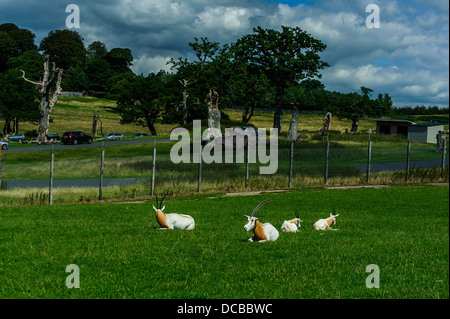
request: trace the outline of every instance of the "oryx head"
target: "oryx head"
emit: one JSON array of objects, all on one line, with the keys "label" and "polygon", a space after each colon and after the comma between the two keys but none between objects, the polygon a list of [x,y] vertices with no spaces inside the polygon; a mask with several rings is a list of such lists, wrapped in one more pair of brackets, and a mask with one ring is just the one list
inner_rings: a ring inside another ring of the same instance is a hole
[{"label": "oryx head", "polygon": [[247,223],[245,224],[244,229],[247,231],[253,230],[255,228],[256,222],[259,219],[255,217],[256,212],[263,206],[272,201],[269,199],[267,199],[258,204],[255,208],[250,216],[246,215],[245,215],[248,219]]},{"label": "oryx head", "polygon": [[165,206],[164,205],[161,209],[161,206],[163,201],[166,196],[166,195],[165,193],[159,204],[158,203],[158,198],[157,194],[155,194],[156,196],[156,207],[153,205],[154,210],[156,211],[160,210],[162,212],[164,210]]},{"label": "oryx head", "polygon": [[296,217],[295,220],[297,224],[297,227],[300,228],[301,226],[301,224],[299,223],[303,222],[299,217],[298,210],[294,210],[295,216]]},{"label": "oryx head", "polygon": [[334,215],[335,213],[335,209],[333,209],[333,213],[330,213],[330,218],[332,218],[333,222],[333,224],[336,224],[336,219],[339,215],[340,214]]}]

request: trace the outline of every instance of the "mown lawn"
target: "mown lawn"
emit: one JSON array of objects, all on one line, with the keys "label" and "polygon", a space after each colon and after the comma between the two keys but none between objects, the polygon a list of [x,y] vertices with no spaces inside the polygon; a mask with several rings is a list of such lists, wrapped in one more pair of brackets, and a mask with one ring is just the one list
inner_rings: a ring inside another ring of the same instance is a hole
[{"label": "mown lawn", "polygon": [[[233,197],[217,196],[213,194],[165,198],[166,212],[178,212],[192,215],[197,222],[194,231],[158,231],[152,207],[153,201],[142,203],[65,205],[0,208],[1,279],[0,298],[275,298],[393,298],[397,299],[434,298],[449,298],[449,186],[421,186],[377,189],[334,190],[308,189],[288,193]],[[269,197],[276,201],[263,207],[257,215],[264,222],[270,222],[279,228],[284,220],[294,218],[293,209],[297,208],[304,223],[301,233],[281,233],[277,242],[263,243],[251,243],[246,241],[253,234],[244,232],[245,217],[259,202]],[[335,232],[312,231],[311,225],[317,220],[328,216],[334,208],[339,215]],[[380,270],[380,289],[367,289],[365,283],[368,274],[365,270],[368,264],[377,264]],[[68,264],[77,264],[80,270],[80,289],[68,289],[65,284],[68,274],[65,270]]]}]

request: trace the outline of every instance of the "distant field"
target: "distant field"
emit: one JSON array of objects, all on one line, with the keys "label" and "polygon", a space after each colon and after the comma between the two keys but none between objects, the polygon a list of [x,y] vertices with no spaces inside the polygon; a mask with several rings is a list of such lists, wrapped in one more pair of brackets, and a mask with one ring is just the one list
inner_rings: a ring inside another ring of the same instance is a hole
[{"label": "distant field", "polygon": [[[80,130],[89,133],[92,131],[92,120],[94,111],[99,111],[103,126],[103,133],[106,134],[110,132],[120,132],[128,136],[141,132],[149,133],[147,128],[143,128],[132,124],[124,125],[120,124],[120,117],[118,114],[111,112],[110,108],[115,107],[117,103],[113,100],[88,97],[81,97],[77,98],[69,97],[60,97],[53,111],[52,116],[53,121],[50,125],[50,131],[61,134],[68,130]],[[300,118],[300,130],[308,130],[312,132],[317,132],[323,125],[323,115],[302,115]],[[273,113],[256,112],[250,122],[253,126],[264,128],[269,128],[273,126]],[[351,122],[347,120],[340,121],[336,118],[333,118],[332,125],[332,130],[339,130],[343,132],[351,127]],[[166,124],[155,124],[158,135],[169,135],[171,130],[178,125]],[[234,121],[240,121],[242,111],[229,109],[221,109]],[[373,121],[369,120],[362,120],[360,126],[360,131],[367,131],[369,128],[374,129],[375,125]],[[282,124],[284,134],[288,131],[291,114],[284,114]],[[22,132],[37,129],[37,125],[32,125],[28,123],[20,123],[20,130]]]},{"label": "distant field", "polygon": [[[153,200],[142,203],[63,205],[49,206],[2,207],[0,211],[0,240],[2,248],[0,298],[59,298],[190,298],[287,299],[318,298],[449,299],[449,187],[424,186],[381,189],[332,190],[304,189],[298,192],[252,196],[230,197],[217,196],[213,194],[165,198],[166,212],[178,212],[192,215],[197,222],[194,231],[159,231],[152,207]],[[256,215],[264,222],[269,222],[279,228],[284,220],[294,217],[293,209],[298,209],[303,222],[301,233],[281,233],[277,242],[263,243],[251,243],[246,240],[253,234],[244,232],[245,217],[259,202],[270,197],[275,201],[263,207]],[[334,208],[339,215],[335,231],[313,231],[311,227],[316,220],[327,217]],[[65,284],[68,274],[65,270],[68,264],[76,264],[80,270],[80,289],[68,289]],[[368,289],[365,284],[367,276],[366,267],[374,263],[380,268],[380,288]]]}]

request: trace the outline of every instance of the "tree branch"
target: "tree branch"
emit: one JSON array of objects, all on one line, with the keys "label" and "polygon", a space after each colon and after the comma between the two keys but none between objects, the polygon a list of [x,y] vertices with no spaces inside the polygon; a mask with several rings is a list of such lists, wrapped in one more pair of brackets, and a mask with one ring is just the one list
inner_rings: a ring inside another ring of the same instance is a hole
[{"label": "tree branch", "polygon": [[25,71],[21,70],[22,72],[22,78],[27,82],[34,84],[34,85],[42,87],[43,85],[43,83],[42,82],[38,82],[32,81],[26,78],[25,75]]}]

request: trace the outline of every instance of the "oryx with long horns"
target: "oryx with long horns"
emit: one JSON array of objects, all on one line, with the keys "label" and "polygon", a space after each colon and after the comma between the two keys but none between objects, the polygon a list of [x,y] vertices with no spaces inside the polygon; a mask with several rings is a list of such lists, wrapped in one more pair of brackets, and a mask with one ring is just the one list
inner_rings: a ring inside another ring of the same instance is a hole
[{"label": "oryx with long horns", "polygon": [[194,229],[195,225],[195,221],[191,216],[187,215],[174,213],[168,214],[163,213],[165,206],[161,207],[163,201],[166,196],[166,193],[158,204],[158,197],[156,194],[156,206],[158,207],[153,206],[156,213],[156,217],[157,221],[161,227],[158,229],[181,229],[190,230]]},{"label": "oryx with long horns", "polygon": [[296,218],[295,218],[291,220],[285,220],[282,225],[280,229],[284,232],[297,232],[301,231],[299,230],[301,226],[301,222],[303,222],[299,217],[298,211],[296,210],[294,210],[294,211]]},{"label": "oryx with long horns", "polygon": [[263,206],[271,201],[267,199],[258,204],[251,214],[251,216],[245,215],[248,219],[247,223],[245,224],[244,229],[247,231],[253,230],[254,236],[248,239],[251,242],[255,241],[262,242],[271,241],[275,241],[279,238],[279,233],[275,227],[271,223],[266,223],[262,224],[259,220],[260,219],[255,217],[256,212]]},{"label": "oryx with long horns", "polygon": [[333,208],[333,213],[330,213],[330,217],[329,217],[325,219],[321,219],[314,223],[313,228],[315,230],[338,230],[336,229],[331,228],[332,223],[333,224],[336,225],[336,219],[339,215],[340,214],[334,215],[335,211]]}]

